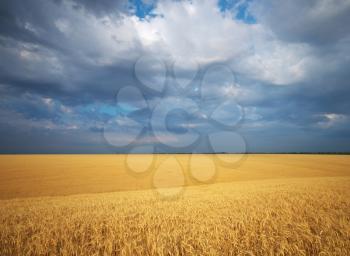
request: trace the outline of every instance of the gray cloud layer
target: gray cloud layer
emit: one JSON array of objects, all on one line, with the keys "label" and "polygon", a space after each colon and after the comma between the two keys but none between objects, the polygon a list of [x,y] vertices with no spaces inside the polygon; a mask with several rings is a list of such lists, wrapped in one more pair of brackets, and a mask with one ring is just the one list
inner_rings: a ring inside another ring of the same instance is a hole
[{"label": "gray cloud layer", "polygon": [[[126,115],[147,128],[143,131],[145,138],[138,144],[157,145],[154,135],[147,125],[152,112],[147,110],[131,111],[120,108],[115,102],[118,91],[125,86],[133,86],[141,90],[150,107],[156,106],[161,99],[174,99],[185,106],[188,98],[198,103],[203,114],[188,116],[176,112],[167,121],[170,128],[174,133],[174,139],[186,130],[203,134],[219,131],[219,126],[210,127],[205,117],[222,102],[235,100],[244,108],[245,118],[238,128],[245,137],[250,151],[350,151],[350,105],[349,101],[350,33],[349,28],[350,6],[349,1],[333,0],[311,1],[247,1],[247,12],[257,20],[252,24],[235,18],[240,9],[239,3],[234,2],[228,10],[220,12],[217,1],[158,1],[148,17],[138,18],[137,6],[131,2],[111,0],[95,1],[66,0],[38,1],[13,1],[0,2],[0,124],[1,152],[113,152],[118,150],[107,143],[101,131],[111,119],[121,126],[125,125],[125,138],[132,127],[123,121]],[[164,61],[164,66],[154,66],[147,62],[139,62],[139,71],[157,84],[162,80],[161,74],[164,69],[167,75],[165,91],[161,93],[154,92],[141,83],[133,67],[142,56],[156,56]],[[220,111],[221,119],[230,121],[233,117],[232,107],[228,106]],[[138,100],[127,94],[123,97],[130,110],[138,106]],[[194,79],[188,90],[179,89],[179,84],[186,82],[189,77]],[[231,69],[235,77],[232,81],[225,71],[220,71],[222,66]],[[196,150],[206,152],[211,150],[205,143]],[[211,98],[200,97],[200,90]],[[219,66],[218,72],[209,73]],[[173,150],[168,148],[158,150]]]}]

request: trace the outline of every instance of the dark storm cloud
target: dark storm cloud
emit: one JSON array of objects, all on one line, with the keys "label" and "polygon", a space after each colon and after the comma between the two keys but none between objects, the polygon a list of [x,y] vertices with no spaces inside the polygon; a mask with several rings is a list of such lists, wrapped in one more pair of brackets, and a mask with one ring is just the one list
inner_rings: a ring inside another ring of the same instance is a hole
[{"label": "dark storm cloud", "polygon": [[345,67],[334,75],[338,78],[321,76],[318,80],[315,79],[310,81],[297,83],[292,86],[288,87],[281,86],[277,87],[270,84],[258,84],[247,86],[245,89],[258,95],[256,97],[244,99],[238,99],[243,106],[259,108],[259,114],[263,116],[264,121],[274,121],[282,123],[288,123],[299,126],[301,128],[312,128],[314,124],[323,119],[322,114],[335,113],[350,116],[350,103],[347,99],[350,94],[350,89],[349,82],[350,76]]},{"label": "dark storm cloud", "polygon": [[[107,14],[118,15],[122,12],[123,12],[127,11],[128,7],[128,0],[74,0],[72,1],[76,4],[76,8],[85,8],[86,10],[95,14],[98,16],[106,15]],[[59,2],[62,0],[58,0]]]},{"label": "dark storm cloud", "polygon": [[68,131],[35,129],[29,130],[24,127],[18,127],[14,130],[12,126],[2,125],[1,124],[0,129],[2,145],[0,149],[0,153],[82,153],[109,153],[113,152],[112,149],[107,146],[100,132],[93,132],[81,130],[76,130]]},{"label": "dark storm cloud", "polygon": [[[54,96],[68,99],[73,96],[72,103],[101,98],[105,99],[110,96],[112,92],[122,85],[130,84],[134,82],[132,75],[133,61],[120,59],[114,64],[97,64],[90,60],[99,58],[101,54],[94,45],[95,41],[85,42],[90,38],[81,38],[79,42],[65,36],[57,27],[57,21],[62,18],[71,18],[63,6],[64,1],[15,1],[1,1],[0,6],[0,38],[2,46],[0,50],[1,56],[0,75],[1,83],[19,87],[26,91],[30,91],[48,96]],[[105,11],[119,13],[123,4],[119,1],[77,1],[74,5],[84,6],[88,12],[95,14],[95,12],[101,13]],[[28,54],[38,55],[39,61],[26,61],[21,55],[24,51]],[[53,65],[60,65],[64,70],[57,71]],[[52,59],[57,63],[51,64]]]},{"label": "dark storm cloud", "polygon": [[[54,18],[60,15],[59,10],[65,1],[61,0],[33,1],[11,0],[6,0],[0,2],[0,33],[3,35],[30,42],[36,42],[50,45],[54,42],[53,33],[58,32],[54,24]],[[123,12],[127,11],[128,1],[124,0],[73,0],[72,2],[74,8],[83,8],[87,11],[96,15],[113,14],[117,15]],[[30,29],[28,22],[41,30],[50,34],[50,37],[45,38],[36,36]]]},{"label": "dark storm cloud", "polygon": [[[84,60],[88,58],[92,59],[98,57],[98,53],[95,53],[89,49],[79,49],[79,42],[73,43],[60,32],[54,22],[58,19],[64,10],[60,10],[62,1],[46,1],[42,2],[36,1],[2,1],[1,5],[1,16],[0,29],[2,46],[0,50],[1,55],[0,74],[1,83],[17,87],[23,91],[37,93],[44,96],[57,97],[66,102],[73,105],[101,99],[110,99],[112,93],[115,93],[120,86],[135,83],[132,74],[133,62],[129,60],[120,60],[113,64],[100,65]],[[36,55],[42,60],[34,61],[27,60],[20,54],[24,52],[29,55]],[[54,65],[59,65],[63,70],[56,71]],[[51,60],[57,62],[52,65]],[[103,9],[103,1],[101,9]]]},{"label": "dark storm cloud", "polygon": [[46,100],[36,95],[25,94],[19,97],[16,94],[16,97],[10,97],[6,100],[1,102],[3,109],[15,109],[19,112],[23,114],[24,117],[35,120],[41,120],[39,119],[50,120],[57,120],[60,114],[60,110],[59,110],[58,106],[51,102],[47,98]]},{"label": "dark storm cloud", "polygon": [[[6,44],[6,39],[11,38],[19,41],[37,44],[56,49],[61,49],[60,45],[56,43],[56,37],[57,29],[53,23],[53,17],[57,16],[55,9],[56,6],[55,1],[22,1],[18,0],[8,1],[7,0],[0,3],[0,31],[2,44]],[[34,27],[43,34],[40,37],[33,29]]]}]

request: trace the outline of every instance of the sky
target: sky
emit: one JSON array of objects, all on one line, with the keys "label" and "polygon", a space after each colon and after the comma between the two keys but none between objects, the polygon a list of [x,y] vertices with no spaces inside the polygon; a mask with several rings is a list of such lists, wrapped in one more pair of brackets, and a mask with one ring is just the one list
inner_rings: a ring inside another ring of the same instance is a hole
[{"label": "sky", "polygon": [[350,0],[264,0],[219,0],[165,1],[143,0],[2,0],[0,7],[0,153],[70,153],[187,152],[192,153],[209,152],[350,152]]}]

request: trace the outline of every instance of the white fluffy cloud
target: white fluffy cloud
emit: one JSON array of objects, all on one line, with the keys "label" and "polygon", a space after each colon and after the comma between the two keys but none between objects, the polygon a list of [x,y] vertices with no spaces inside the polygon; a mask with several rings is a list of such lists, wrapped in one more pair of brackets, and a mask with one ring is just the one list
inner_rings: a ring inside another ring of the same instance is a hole
[{"label": "white fluffy cloud", "polygon": [[283,85],[294,83],[303,80],[307,75],[308,68],[313,65],[313,61],[312,51],[310,47],[304,44],[284,43],[276,39],[268,40],[264,38],[259,38],[255,43],[253,52],[242,57],[239,61],[234,63],[235,69],[253,78],[274,84]]},{"label": "white fluffy cloud", "polygon": [[305,78],[309,65],[313,65],[314,61],[311,47],[304,43],[286,43],[278,39],[276,35],[267,27],[259,24],[247,24],[233,18],[232,12],[220,12],[216,1],[212,0],[196,1],[161,1],[153,12],[153,16],[141,20],[131,16],[125,16],[116,30],[120,38],[128,35],[127,31],[136,31],[137,41],[141,43],[143,51],[173,58],[184,58],[196,61],[203,65],[218,62],[229,62],[235,71],[255,79],[274,84],[289,84],[297,82]]},{"label": "white fluffy cloud", "polygon": [[[152,31],[158,43],[163,44],[163,50],[168,51],[170,55],[196,59],[197,61],[202,62],[222,61],[231,58],[235,57],[244,51],[248,50],[250,46],[250,38],[255,26],[242,23],[232,19],[232,15],[221,13],[217,6],[216,0],[208,0],[206,1],[188,1],[180,2],[170,1],[160,2],[154,12],[157,16],[148,20],[138,30],[140,35],[149,34],[148,31]],[[147,38],[141,38],[141,42],[147,42]]]}]

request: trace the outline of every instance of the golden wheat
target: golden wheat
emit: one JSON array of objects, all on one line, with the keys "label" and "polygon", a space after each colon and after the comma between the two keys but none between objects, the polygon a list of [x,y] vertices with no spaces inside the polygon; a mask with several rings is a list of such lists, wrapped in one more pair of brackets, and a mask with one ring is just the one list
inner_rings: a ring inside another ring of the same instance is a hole
[{"label": "golden wheat", "polygon": [[7,255],[350,255],[350,178],[318,178],[226,183],[187,188],[182,197],[173,201],[163,201],[151,191],[140,191],[57,197],[3,200],[0,209],[0,255]]},{"label": "golden wheat", "polygon": [[[350,178],[348,174],[348,158],[340,157],[335,166],[344,166],[334,170],[333,177],[311,177],[310,173],[331,176],[328,170],[330,163],[326,156],[318,156],[319,162],[306,162],[307,156],[299,156],[299,162],[296,156],[283,156],[273,162],[271,155],[261,159],[261,165],[247,161],[243,164],[262,168],[251,170],[257,174],[256,180],[230,181],[231,182],[186,187],[184,193],[174,200],[164,200],[153,190],[124,191],[120,192],[61,196],[6,199],[0,201],[0,255],[164,255],[350,255]],[[271,169],[265,176],[271,179],[263,179],[262,170],[267,170],[270,164]],[[36,183],[41,187],[46,182],[47,176]],[[293,178],[291,169],[295,169],[296,177]],[[274,180],[269,176],[274,172]],[[29,172],[26,177],[32,179]],[[288,164],[282,166],[283,160]]]},{"label": "golden wheat", "polygon": [[[152,179],[160,164],[170,157],[175,158],[182,167],[185,178],[185,185],[195,185],[202,184],[192,177],[188,162],[194,159],[196,169],[204,173],[211,172],[210,168],[202,158],[207,157],[212,158],[216,164],[216,173],[215,182],[247,181],[252,180],[284,178],[336,176],[350,176],[350,156],[342,155],[247,155],[239,165],[226,167],[216,161],[217,155],[0,155],[0,199],[6,199],[20,197],[47,196],[53,196],[77,194],[136,190],[152,188]],[[126,168],[126,161],[131,157],[131,162],[139,166],[145,166],[155,156],[155,164],[150,170],[140,174],[131,171]],[[235,158],[235,155],[218,155],[222,158],[228,159]],[[166,179],[166,170],[162,170]]]}]

